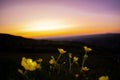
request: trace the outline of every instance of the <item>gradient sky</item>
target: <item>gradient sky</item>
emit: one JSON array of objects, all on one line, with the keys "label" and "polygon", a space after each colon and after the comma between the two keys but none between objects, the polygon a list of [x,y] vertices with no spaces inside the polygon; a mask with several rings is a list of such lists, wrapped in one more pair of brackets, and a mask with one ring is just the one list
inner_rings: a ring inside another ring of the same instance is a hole
[{"label": "gradient sky", "polygon": [[7,33],[15,35],[17,35],[25,37],[41,37],[60,36],[66,36],[75,35],[90,34],[109,33],[120,33],[120,0],[0,0],[0,33]]}]

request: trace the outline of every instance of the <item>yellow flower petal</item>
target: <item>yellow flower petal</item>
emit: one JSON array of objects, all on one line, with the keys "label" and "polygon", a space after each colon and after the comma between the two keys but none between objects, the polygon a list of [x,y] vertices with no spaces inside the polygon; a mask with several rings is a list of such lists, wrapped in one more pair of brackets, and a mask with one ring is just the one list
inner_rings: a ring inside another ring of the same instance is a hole
[{"label": "yellow flower petal", "polygon": [[32,59],[28,59],[26,60],[27,64],[30,64],[34,61]]},{"label": "yellow flower petal", "polygon": [[79,57],[74,56],[73,58],[73,62],[77,62],[79,58]]},{"label": "yellow flower petal", "polygon": [[109,80],[109,77],[107,76],[102,76],[97,79],[99,80]]},{"label": "yellow flower petal", "polygon": [[58,48],[58,51],[61,53],[59,54],[63,54],[67,52],[63,50],[65,49]]},{"label": "yellow flower petal", "polygon": [[88,71],[90,69],[88,68],[85,66],[86,67],[82,67],[83,72],[84,71]]},{"label": "yellow flower petal", "polygon": [[50,64],[54,64],[55,62],[52,58],[49,62]]},{"label": "yellow flower petal", "polygon": [[33,59],[28,58],[27,60],[25,57],[23,57],[21,63],[21,64],[25,69],[26,70],[33,71],[37,69],[37,62],[32,60]]},{"label": "yellow flower petal", "polygon": [[41,67],[41,65],[39,64],[37,64],[36,68],[40,69]]},{"label": "yellow flower petal", "polygon": [[84,50],[87,52],[92,51],[92,49],[87,47],[88,46],[84,46]]}]

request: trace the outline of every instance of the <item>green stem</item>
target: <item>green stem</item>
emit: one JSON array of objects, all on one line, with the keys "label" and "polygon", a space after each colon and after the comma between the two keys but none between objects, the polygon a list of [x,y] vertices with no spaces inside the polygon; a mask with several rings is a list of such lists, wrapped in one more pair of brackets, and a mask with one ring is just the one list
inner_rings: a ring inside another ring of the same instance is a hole
[{"label": "green stem", "polygon": [[59,54],[59,55],[56,61],[58,63],[59,60],[62,54]]},{"label": "green stem", "polygon": [[71,58],[69,58],[69,71],[71,74],[71,66],[72,66],[71,62]]},{"label": "green stem", "polygon": [[53,67],[50,65],[49,69],[50,67],[49,72],[49,76],[51,76],[51,71]]},{"label": "green stem", "polygon": [[61,67],[59,63],[58,68],[58,76],[60,73]]},{"label": "green stem", "polygon": [[[84,57],[82,63],[81,68],[81,72],[82,70],[82,69],[84,66],[86,59],[85,57]],[[84,56],[88,54],[87,53],[87,52],[86,50]]]},{"label": "green stem", "polygon": [[82,63],[82,67],[83,67],[86,59],[84,58]]},{"label": "green stem", "polygon": [[23,74],[27,80],[29,80],[29,77],[27,76],[27,72],[26,70]]}]

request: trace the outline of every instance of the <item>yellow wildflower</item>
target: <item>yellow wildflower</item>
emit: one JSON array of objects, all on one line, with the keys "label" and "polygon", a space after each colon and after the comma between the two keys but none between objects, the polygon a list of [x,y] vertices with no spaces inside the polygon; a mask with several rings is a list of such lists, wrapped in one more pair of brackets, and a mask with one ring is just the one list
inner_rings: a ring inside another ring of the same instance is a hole
[{"label": "yellow wildflower", "polygon": [[61,54],[67,53],[66,52],[64,49],[58,48],[58,50],[60,53]]},{"label": "yellow wildflower", "polygon": [[69,53],[69,58],[72,58],[72,53]]},{"label": "yellow wildflower", "polygon": [[87,47],[88,46],[84,46],[84,50],[87,52],[92,51],[92,49]]},{"label": "yellow wildflower", "polygon": [[52,59],[50,59],[49,63],[51,64],[55,64],[55,61]]},{"label": "yellow wildflower", "polygon": [[36,62],[31,59],[27,59],[24,57],[23,56],[21,63],[21,64],[25,69],[26,70],[33,71],[37,69],[37,64],[38,66],[37,62]]},{"label": "yellow wildflower", "polygon": [[74,56],[73,58],[73,62],[77,62],[79,58],[79,57]]},{"label": "yellow wildflower", "polygon": [[42,62],[43,60],[44,59],[40,58],[36,61],[38,62]]},{"label": "yellow wildflower", "polygon": [[107,76],[102,76],[97,79],[99,80],[109,80],[109,77]]},{"label": "yellow wildflower", "polygon": [[84,71],[88,71],[90,69],[88,68],[85,66],[86,67],[82,67],[83,72]]},{"label": "yellow wildflower", "polygon": [[79,74],[75,74],[75,77],[78,78],[79,76]]}]

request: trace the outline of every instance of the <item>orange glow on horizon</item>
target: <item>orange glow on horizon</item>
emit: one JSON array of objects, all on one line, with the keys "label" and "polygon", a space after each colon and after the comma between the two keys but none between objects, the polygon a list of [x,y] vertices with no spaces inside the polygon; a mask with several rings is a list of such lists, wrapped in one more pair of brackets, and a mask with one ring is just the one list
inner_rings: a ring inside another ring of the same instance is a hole
[{"label": "orange glow on horizon", "polygon": [[[106,30],[104,29],[98,29],[100,30],[92,29],[87,29],[89,30],[84,29],[82,30],[76,29],[72,30],[68,30],[56,31],[40,31],[26,32],[12,32],[11,30],[11,33],[9,32],[11,34],[24,37],[29,38],[35,38],[40,37],[38,38],[50,37],[54,37],[65,36],[69,36],[80,35],[93,34],[106,33]],[[113,32],[118,31],[116,29],[112,28],[107,31],[109,32]]]},{"label": "orange glow on horizon", "polygon": [[[57,21],[48,21],[47,19],[46,23],[44,20],[44,22],[40,21],[41,22],[36,21],[35,23],[35,21],[30,23],[31,22],[27,23],[23,23],[19,24],[9,25],[4,26],[4,28],[1,28],[1,31],[5,31],[2,33],[6,33],[15,35],[22,36],[28,38],[35,38],[40,37],[42,38],[47,37],[51,37],[66,36],[82,35],[91,34],[93,34],[106,33],[106,29],[108,33],[111,32],[119,32],[119,28],[117,28],[111,27],[107,28],[109,25],[103,28],[102,26],[102,28],[92,27],[92,25],[90,24],[78,24],[74,22],[73,23],[61,22],[59,20]],[[10,27],[7,27],[8,26]],[[81,26],[83,27],[80,27]],[[8,28],[5,28],[6,27]]]}]

